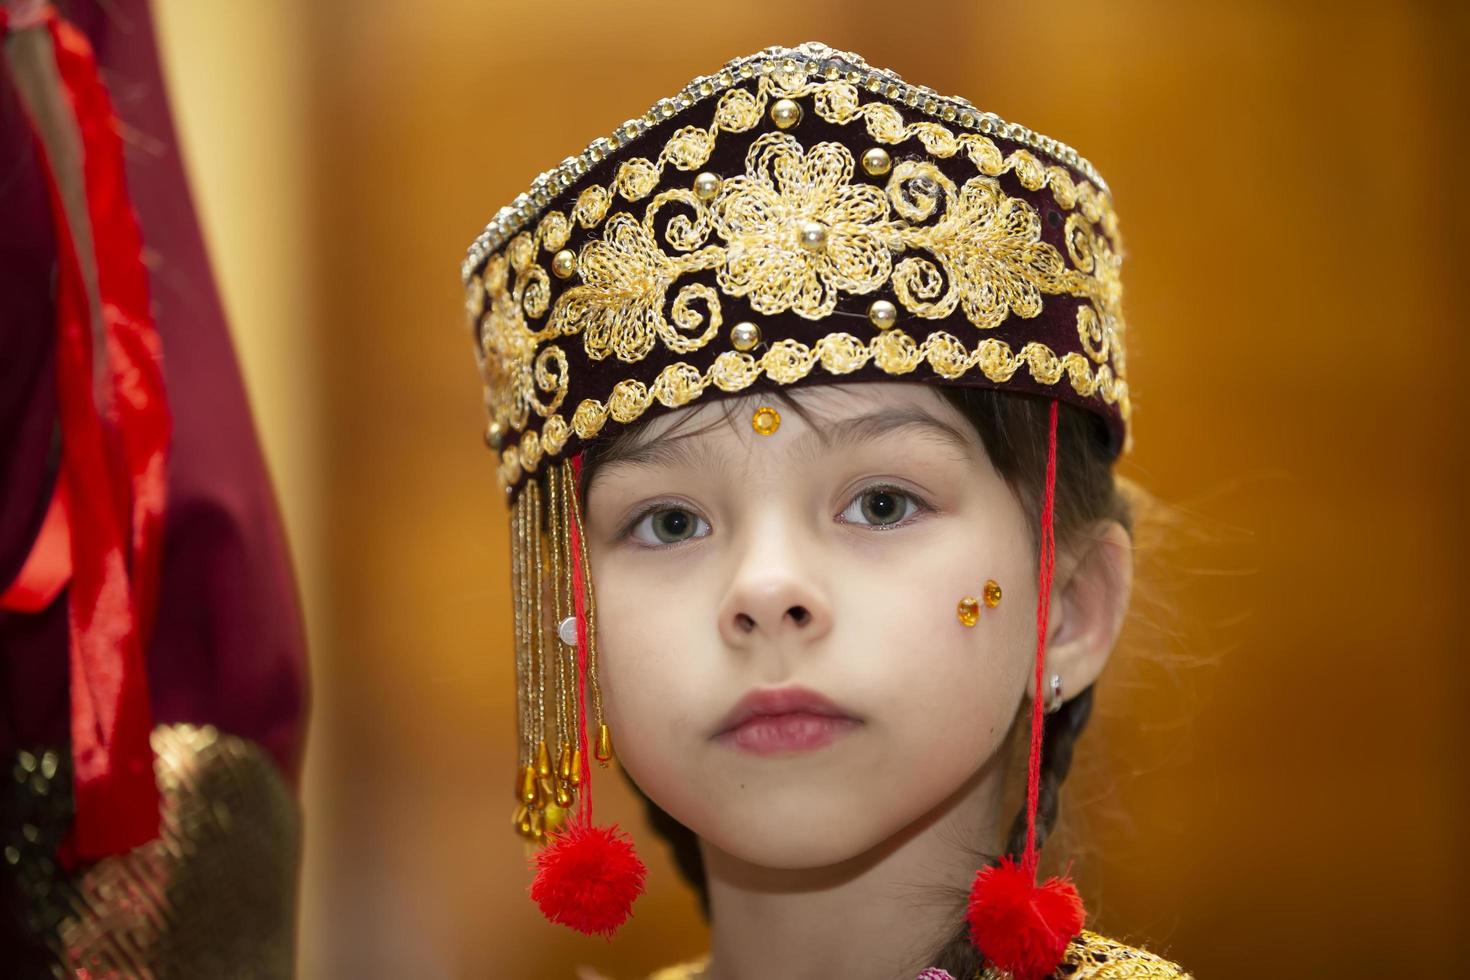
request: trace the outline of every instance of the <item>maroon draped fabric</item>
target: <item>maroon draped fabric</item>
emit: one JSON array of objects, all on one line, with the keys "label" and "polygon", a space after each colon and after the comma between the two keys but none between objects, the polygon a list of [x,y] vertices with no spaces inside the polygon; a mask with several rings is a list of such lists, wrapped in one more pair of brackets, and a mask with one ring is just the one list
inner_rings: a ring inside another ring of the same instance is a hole
[{"label": "maroon draped fabric", "polygon": [[[293,782],[298,772],[306,708],[304,632],[287,549],[184,174],[145,0],[58,4],[62,15],[87,37],[113,101],[124,146],[127,185],[142,234],[152,312],[161,343],[166,390],[173,414],[161,561],[152,635],[146,647],[146,678],[154,723],[207,723],[262,744]],[[57,381],[58,235],[48,208],[46,171],[13,80],[0,61],[0,304],[0,592],[13,580],[31,552],[61,467]],[[0,612],[0,753],[69,743],[67,591],[36,613]]]}]

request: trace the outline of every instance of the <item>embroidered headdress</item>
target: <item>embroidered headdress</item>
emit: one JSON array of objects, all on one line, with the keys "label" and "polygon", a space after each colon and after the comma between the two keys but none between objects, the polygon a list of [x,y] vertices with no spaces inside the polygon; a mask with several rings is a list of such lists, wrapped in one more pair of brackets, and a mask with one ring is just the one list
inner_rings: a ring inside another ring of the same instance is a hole
[{"label": "embroidered headdress", "polygon": [[[1066,145],[823,45],[808,43],[740,58],[658,103],[544,174],[495,217],[470,248],[461,271],[489,410],[487,441],[496,452],[512,516],[520,738],[515,825],[529,839],[554,838],[533,891],[550,917],[592,932],[616,929],[641,881],[641,868],[622,834],[592,830],[587,758],[612,756],[596,683],[595,616],[581,532],[577,483],[581,448],[625,425],[709,397],[810,384],[889,379],[992,388],[1052,398],[1052,456],[1043,511],[1042,602],[1049,590],[1056,400],[1071,402],[1105,419],[1114,455],[1128,446],[1129,407],[1120,283],[1121,245],[1109,190],[1091,164]],[[1014,933],[1016,916],[988,907],[978,888],[977,942],[989,915]],[[1039,628],[1033,759],[1039,754],[1043,627]],[[1019,869],[1034,879],[1034,844]]]}]

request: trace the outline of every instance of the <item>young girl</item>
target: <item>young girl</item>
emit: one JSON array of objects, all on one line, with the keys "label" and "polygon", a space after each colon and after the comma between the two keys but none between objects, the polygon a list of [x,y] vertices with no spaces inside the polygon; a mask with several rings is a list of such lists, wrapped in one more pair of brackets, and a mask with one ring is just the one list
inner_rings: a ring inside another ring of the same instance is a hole
[{"label": "young girl", "polygon": [[[1129,437],[1117,228],[1105,183],[1071,148],[816,43],[734,60],[544,175],[473,244],[463,270],[491,418],[488,433],[510,501],[520,746],[514,826],[542,848],[531,893],[551,921],[610,936],[630,913],[645,873],[629,835],[594,822],[591,763],[620,758],[712,922],[711,955],[660,977],[1180,977],[1167,961],[1085,931],[1082,901],[1066,878],[1036,879],[1037,854],[1056,816],[1060,786],[1127,609],[1132,571],[1129,513],[1111,472]],[[1007,791],[1025,782],[1020,816],[1006,810]]]}]

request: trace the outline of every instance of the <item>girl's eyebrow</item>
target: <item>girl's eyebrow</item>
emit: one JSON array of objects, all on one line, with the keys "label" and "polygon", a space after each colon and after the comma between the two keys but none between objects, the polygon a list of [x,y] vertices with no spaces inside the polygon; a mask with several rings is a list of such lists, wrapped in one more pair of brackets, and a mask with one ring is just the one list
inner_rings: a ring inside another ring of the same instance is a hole
[{"label": "girl's eyebrow", "polygon": [[689,438],[700,433],[696,431],[656,438],[630,446],[615,446],[604,458],[597,469],[597,474],[619,467],[644,468],[681,468],[722,471],[725,467],[725,459],[710,449],[707,443]]},{"label": "girl's eyebrow", "polygon": [[[796,455],[818,449],[829,452],[879,437],[906,431],[933,438],[958,449],[968,458],[973,457],[977,448],[975,441],[956,428],[917,408],[885,408],[862,414],[816,424],[789,446],[789,453]],[[616,447],[599,465],[598,474],[616,467],[649,468],[665,467],[722,472],[728,468],[726,457],[712,450],[706,442],[690,438],[709,430],[705,428],[649,440],[635,445]]]},{"label": "girl's eyebrow", "polygon": [[886,408],[837,420],[820,427],[812,427],[792,445],[791,450],[794,454],[813,442],[827,451],[853,445],[881,436],[907,431],[937,439],[958,448],[966,457],[973,457],[977,448],[976,441],[951,425],[918,408]]}]

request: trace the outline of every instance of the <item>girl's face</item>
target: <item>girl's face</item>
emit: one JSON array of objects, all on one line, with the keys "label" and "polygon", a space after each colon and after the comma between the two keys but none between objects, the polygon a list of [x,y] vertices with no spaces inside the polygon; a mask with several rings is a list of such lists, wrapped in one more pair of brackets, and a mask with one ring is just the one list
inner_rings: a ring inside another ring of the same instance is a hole
[{"label": "girl's face", "polygon": [[[750,863],[773,868],[823,867],[862,854],[934,810],[979,771],[1001,748],[1027,686],[1034,657],[1036,590],[1034,547],[1020,506],[965,418],[929,387],[888,382],[803,388],[790,393],[817,425],[787,409],[775,434],[759,435],[749,423],[759,398],[701,405],[658,418],[645,427],[632,448],[596,470],[588,494],[586,522],[596,594],[605,711],[622,765],[654,801],[711,845]],[[1003,587],[1003,600],[967,628],[955,614],[962,596],[982,597],[989,578]]]}]

